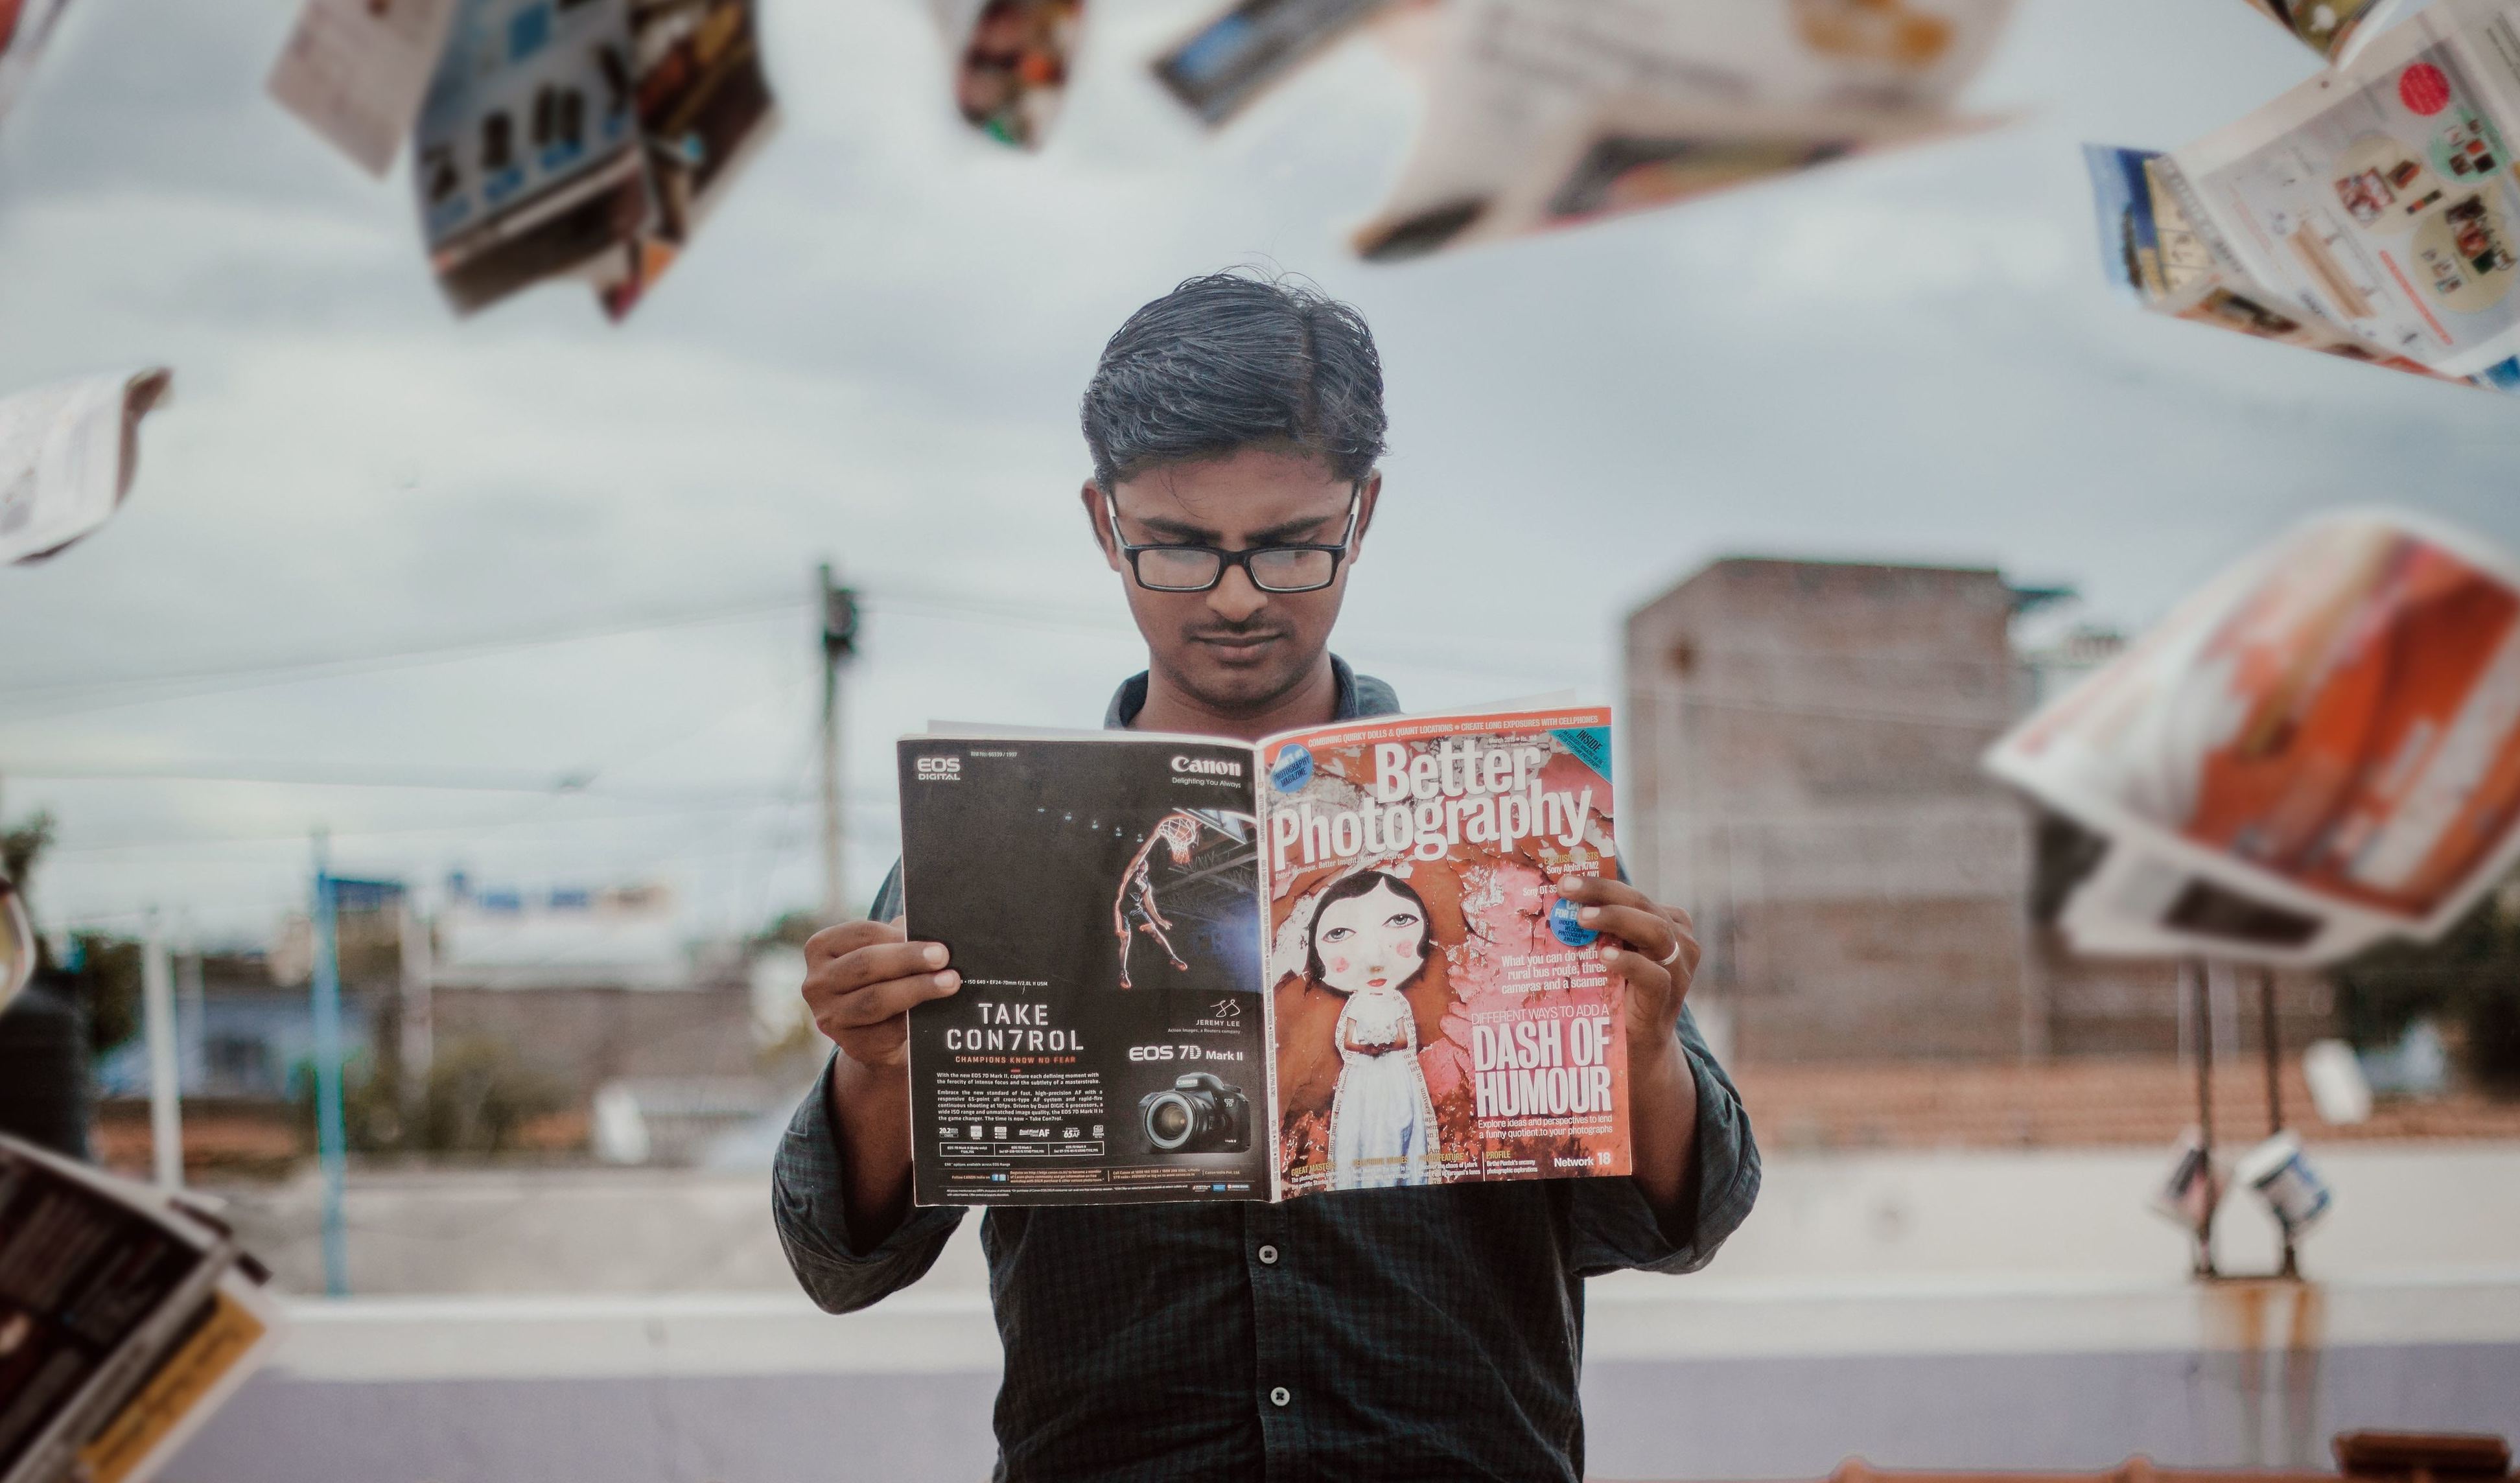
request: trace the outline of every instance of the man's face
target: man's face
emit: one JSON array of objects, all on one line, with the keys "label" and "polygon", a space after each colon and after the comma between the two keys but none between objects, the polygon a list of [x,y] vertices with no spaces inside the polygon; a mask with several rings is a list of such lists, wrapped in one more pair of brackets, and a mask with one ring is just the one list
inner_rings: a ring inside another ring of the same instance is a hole
[{"label": "man's face", "polygon": [[1082,491],[1111,567],[1122,574],[1133,615],[1149,648],[1151,665],[1189,696],[1220,713],[1261,710],[1307,680],[1324,653],[1378,491],[1379,475],[1368,479],[1361,496],[1316,458],[1247,448],[1224,459],[1161,467],[1121,482],[1111,492],[1120,539],[1131,545],[1204,545],[1231,552],[1269,546],[1338,543],[1346,529],[1352,498],[1358,508],[1355,541],[1328,588],[1294,594],[1263,592],[1240,567],[1228,568],[1217,586],[1203,593],[1154,592],[1139,585],[1112,541],[1102,493],[1090,484]]}]

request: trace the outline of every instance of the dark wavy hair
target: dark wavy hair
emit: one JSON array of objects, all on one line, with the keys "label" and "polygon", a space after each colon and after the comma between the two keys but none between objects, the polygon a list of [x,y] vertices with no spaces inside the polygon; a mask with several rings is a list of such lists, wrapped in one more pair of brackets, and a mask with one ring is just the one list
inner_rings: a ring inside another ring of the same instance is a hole
[{"label": "dark wavy hair", "polygon": [[1423,970],[1423,964],[1435,951],[1432,921],[1422,898],[1406,880],[1378,870],[1364,870],[1345,876],[1325,890],[1318,900],[1305,934],[1307,975],[1313,983],[1327,984],[1326,970],[1316,944],[1323,914],[1334,903],[1367,895],[1378,886],[1385,886],[1417,908],[1423,928],[1418,953],[1420,967],[1398,987],[1404,988]]},{"label": "dark wavy hair", "polygon": [[1099,486],[1105,491],[1154,467],[1223,457],[1254,445],[1280,445],[1322,459],[1335,479],[1352,483],[1365,479],[1384,453],[1386,426],[1380,365],[1371,331],[1360,313],[1305,283],[1238,271],[1192,278],[1136,311],[1109,339],[1080,403],[1080,420]]}]

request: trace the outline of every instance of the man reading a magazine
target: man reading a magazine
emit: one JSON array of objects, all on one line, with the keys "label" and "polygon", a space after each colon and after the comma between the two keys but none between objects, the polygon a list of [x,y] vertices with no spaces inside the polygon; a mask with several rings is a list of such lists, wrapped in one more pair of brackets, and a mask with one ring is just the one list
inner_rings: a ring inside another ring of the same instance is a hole
[{"label": "man reading a magazine", "polygon": [[[1584,1278],[1626,1268],[1678,1274],[1701,1268],[1750,1210],[1760,1161],[1735,1090],[1707,1050],[1683,1003],[1699,954],[1686,914],[1614,879],[1563,886],[1612,945],[1603,960],[1625,987],[1635,1176],[1352,1191],[1285,1203],[1167,1203],[991,1209],[983,1231],[1006,1367],[995,1414],[1002,1478],[1580,1480],[1584,1440],[1578,1391]],[[1378,357],[1362,317],[1301,286],[1224,274],[1191,281],[1135,313],[1106,345],[1081,410],[1095,472],[1081,504],[1149,650],[1149,666],[1111,697],[1105,726],[1253,739],[1283,729],[1398,712],[1390,688],[1352,671],[1327,646],[1375,512],[1385,424]],[[833,1313],[863,1308],[918,1280],[934,1261],[964,1211],[913,1207],[905,1011],[959,988],[944,946],[904,940],[897,869],[867,921],[827,928],[808,942],[805,999],[838,1051],[784,1139],[775,1173],[775,1216],[793,1269],[815,1301]]]}]

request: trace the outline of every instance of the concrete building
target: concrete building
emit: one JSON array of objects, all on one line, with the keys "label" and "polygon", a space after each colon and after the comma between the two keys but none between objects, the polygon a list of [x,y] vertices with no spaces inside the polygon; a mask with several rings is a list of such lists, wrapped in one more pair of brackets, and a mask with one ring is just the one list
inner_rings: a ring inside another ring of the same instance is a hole
[{"label": "concrete building", "polygon": [[477,889],[458,876],[433,920],[427,1014],[435,1044],[483,1039],[514,1048],[537,1068],[563,1081],[573,1101],[585,1106],[600,1087],[618,1078],[747,1077],[757,1069],[748,965],[739,947],[696,948],[685,940],[670,892],[658,884],[529,892],[505,888]]},{"label": "concrete building", "polygon": [[[355,1044],[393,1077],[424,1077],[442,1050],[488,1047],[558,1088],[571,1105],[585,1109],[599,1088],[619,1078],[747,1078],[757,1071],[749,965],[742,944],[695,945],[686,939],[670,890],[658,884],[536,889],[480,887],[459,874],[450,878],[434,912],[424,915],[400,881],[343,881],[338,918],[340,978]],[[282,1006],[302,1022],[313,951],[311,929],[300,917],[284,923],[268,957]]]},{"label": "concrete building", "polygon": [[[1635,876],[1696,914],[1708,954],[1696,1002],[1747,1061],[1905,1057],[1980,1059],[2092,1054],[2170,1054],[2181,1047],[2180,991],[2169,966],[2081,964],[2066,958],[2030,910],[2040,826],[2033,809],[1981,772],[1978,757],[2042,693],[2104,658],[2105,644],[2086,640],[2026,655],[2013,645],[2015,618],[2060,593],[2013,587],[1995,569],[1733,559],[1715,562],[1631,614],[1626,631],[1623,842]],[[2296,1045],[2324,1025],[2328,1001],[2321,981],[2288,975],[2278,986],[2279,1039]],[[2240,1013],[2242,986],[2217,981],[2218,1039],[2232,1052],[2259,1045],[2257,1013]]]}]

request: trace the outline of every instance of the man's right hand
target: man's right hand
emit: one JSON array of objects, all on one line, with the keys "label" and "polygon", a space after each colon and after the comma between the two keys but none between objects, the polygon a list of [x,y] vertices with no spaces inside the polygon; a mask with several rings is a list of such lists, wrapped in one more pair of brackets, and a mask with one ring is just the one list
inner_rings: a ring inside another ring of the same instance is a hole
[{"label": "man's right hand", "polygon": [[844,1056],[866,1068],[892,1070],[907,1065],[907,1011],[916,1004],[952,995],[960,988],[960,975],[948,966],[948,950],[939,943],[911,943],[897,918],[894,922],[850,921],[816,932],[805,944],[807,972],[802,991],[817,1027],[837,1044]]},{"label": "man's right hand", "polygon": [[850,921],[816,932],[806,943],[807,973],[802,992],[817,1026],[840,1048],[831,1078],[831,1109],[843,1157],[848,1231],[868,1250],[899,1227],[909,1212],[912,1182],[906,1011],[918,1003],[953,995],[961,983],[941,943],[910,943],[900,922]]}]

